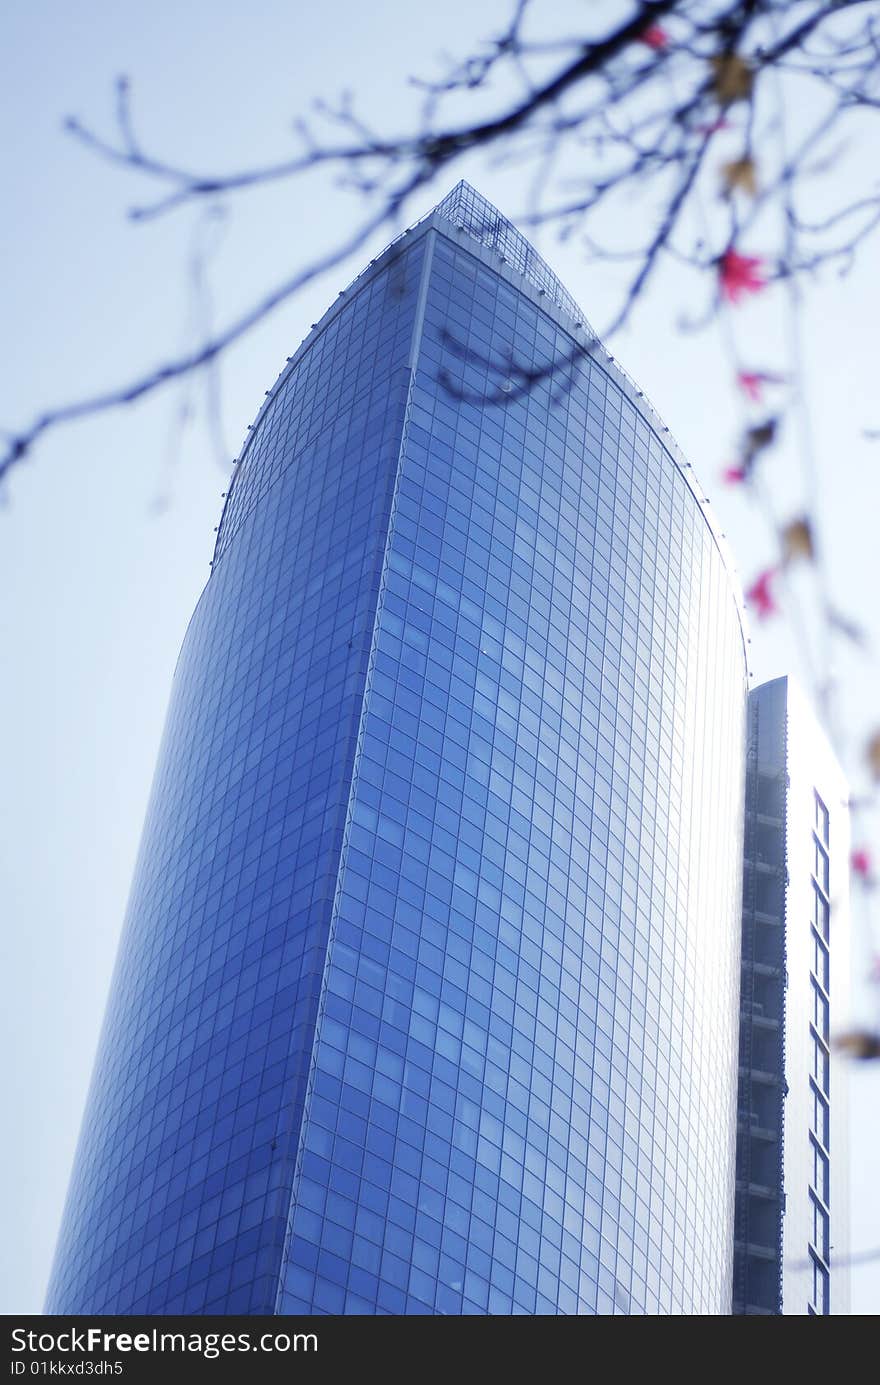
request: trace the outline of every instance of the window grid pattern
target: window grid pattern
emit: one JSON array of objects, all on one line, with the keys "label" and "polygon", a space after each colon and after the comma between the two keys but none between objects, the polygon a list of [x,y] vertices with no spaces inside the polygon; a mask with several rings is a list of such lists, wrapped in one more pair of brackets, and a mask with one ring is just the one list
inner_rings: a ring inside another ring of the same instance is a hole
[{"label": "window grid pattern", "polygon": [[[552,303],[566,312],[573,322],[584,326],[590,335],[595,336],[577,303],[524,235],[490,203],[462,180],[434,209],[435,214],[466,231],[468,235],[495,252],[542,293],[546,293]],[[565,348],[570,350],[570,341]]]},{"label": "window grid pattern", "polygon": [[332,449],[354,451],[363,443],[357,427],[366,395],[380,413],[391,369],[405,361],[413,330],[412,302],[401,313],[402,299],[411,300],[411,290],[420,270],[423,247],[399,245],[381,274],[358,279],[349,291],[350,299],[296,355],[294,369],[284,371],[269,396],[270,404],[261,413],[238,462],[220,524],[213,562],[223,555],[243,521],[283,473],[290,469],[307,471],[325,464]]},{"label": "window grid pattern", "polygon": [[[552,359],[569,341],[532,303],[470,255],[437,237],[378,618],[295,1188],[279,1311],[294,1313],[726,1313],[730,1294],[741,749],[744,676],[739,620],[720,556],[694,498],[660,442],[605,371],[586,361],[563,401],[543,387],[499,410],[464,402],[486,390],[485,358],[511,347],[528,360]],[[442,370],[462,398],[438,386]],[[450,332],[471,352],[446,348]]]},{"label": "window grid pattern", "polygon": [[734,1316],[776,1314],[782,1311],[783,1146],[787,956],[785,935],[788,777],[785,770],[787,730],[784,702],[772,686],[754,690],[749,697],[744,846],[740,1034],[733,1309]]},{"label": "window grid pattern", "polygon": [[[730,1290],[738,846],[745,663],[736,597],[704,515],[670,454],[606,367],[585,360],[562,401],[545,385],[500,411],[465,402],[487,385],[479,360],[497,349],[548,362],[571,341],[524,293],[430,228],[360,279],[285,370],[253,429],[224,510],[211,577],[184,643],[47,1304],[50,1313],[725,1313]],[[415,376],[410,367],[426,245],[434,254]],[[450,329],[474,354],[447,349]]]},{"label": "window grid pattern", "polygon": [[812,1117],[810,1135],[813,1158],[813,1176],[810,1188],[812,1223],[810,1262],[812,1270],[812,1291],[808,1312],[818,1315],[830,1315],[829,1201],[830,1193],[829,1147],[830,1137],[830,1017],[829,994],[830,964],[830,901],[828,896],[830,871],[830,830],[829,811],[818,793],[814,791],[813,856],[812,889],[813,893],[812,942],[810,1041],[812,1056],[810,1083]]},{"label": "window grid pattern", "polygon": [[188,630],[180,659],[119,960],[49,1292],[48,1311],[59,1313],[266,1313],[274,1304],[303,1102],[409,377],[410,353],[423,246],[413,245],[411,255],[377,276],[346,308],[352,335],[339,319],[316,353],[306,352],[259,421],[251,464],[253,498],[236,518]]}]

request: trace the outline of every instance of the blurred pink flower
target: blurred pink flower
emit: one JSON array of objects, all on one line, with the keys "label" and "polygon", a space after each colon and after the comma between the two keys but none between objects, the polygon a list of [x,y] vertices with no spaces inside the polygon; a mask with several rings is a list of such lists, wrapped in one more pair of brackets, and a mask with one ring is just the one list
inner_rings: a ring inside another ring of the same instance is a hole
[{"label": "blurred pink flower", "polygon": [[726,484],[733,485],[739,484],[743,482],[747,479],[747,472],[742,466],[729,466],[722,471],[722,479]]},{"label": "blurred pink flower", "polygon": [[784,384],[785,377],[774,373],[763,371],[752,371],[742,370],[737,373],[737,383],[745,395],[751,400],[759,403],[763,400],[763,385]]},{"label": "blurred pink flower", "polygon": [[668,47],[669,39],[667,32],[658,24],[652,24],[645,28],[638,36],[639,41],[655,51],[662,51]]},{"label": "blurred pink flower", "polygon": [[771,583],[776,574],[776,568],[768,568],[759,574],[745,594],[746,601],[754,610],[760,620],[770,616],[778,611],[778,605],[771,587]]},{"label": "blurred pink flower", "polygon": [[869,852],[864,848],[857,848],[852,851],[850,862],[853,872],[857,875],[864,879],[868,877],[871,871],[871,861]]},{"label": "blurred pink flower", "polygon": [[725,252],[718,262],[721,293],[724,298],[733,303],[737,303],[744,295],[762,291],[766,286],[766,280],[763,276],[763,261],[761,257],[741,255],[732,249]]},{"label": "blurred pink flower", "polygon": [[756,372],[740,371],[737,376],[737,382],[744,393],[754,402],[761,402],[762,392],[763,375]]}]

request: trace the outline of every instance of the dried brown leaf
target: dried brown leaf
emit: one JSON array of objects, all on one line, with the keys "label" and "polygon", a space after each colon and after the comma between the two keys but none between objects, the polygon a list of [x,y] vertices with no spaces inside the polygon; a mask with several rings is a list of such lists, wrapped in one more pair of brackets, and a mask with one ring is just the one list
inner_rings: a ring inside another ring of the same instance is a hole
[{"label": "dried brown leaf", "polygon": [[747,100],[751,98],[754,82],[754,71],[744,59],[735,53],[723,53],[710,58],[713,73],[711,84],[713,93],[721,106],[726,107],[740,100]]},{"label": "dried brown leaf", "polygon": [[811,525],[808,519],[804,517],[800,517],[787,524],[782,530],[780,535],[784,562],[789,563],[801,559],[812,561],[815,556],[815,547]]},{"label": "dried brown leaf", "polygon": [[747,156],[727,163],[722,166],[721,171],[725,194],[729,195],[737,189],[752,197],[757,195],[757,171],[753,160]]},{"label": "dried brown leaf", "polygon": [[880,1034],[865,1030],[853,1030],[837,1035],[835,1046],[841,1051],[851,1057],[862,1061],[880,1058]]}]

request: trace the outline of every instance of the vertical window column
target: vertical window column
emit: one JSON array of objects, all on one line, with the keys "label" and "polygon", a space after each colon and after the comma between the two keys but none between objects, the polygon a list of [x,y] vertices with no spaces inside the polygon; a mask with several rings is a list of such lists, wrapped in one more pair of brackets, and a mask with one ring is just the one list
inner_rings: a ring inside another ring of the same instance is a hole
[{"label": "vertical window column", "polygon": [[830,1008],[829,993],[830,971],[830,837],[828,808],[814,790],[813,852],[812,890],[813,888],[810,1016],[811,1068],[811,1142],[813,1154],[810,1200],[812,1211],[810,1258],[812,1269],[812,1291],[808,1314],[827,1316],[830,1312],[830,1269],[829,1256],[830,1228],[830,1174],[829,1170],[830,1144]]}]

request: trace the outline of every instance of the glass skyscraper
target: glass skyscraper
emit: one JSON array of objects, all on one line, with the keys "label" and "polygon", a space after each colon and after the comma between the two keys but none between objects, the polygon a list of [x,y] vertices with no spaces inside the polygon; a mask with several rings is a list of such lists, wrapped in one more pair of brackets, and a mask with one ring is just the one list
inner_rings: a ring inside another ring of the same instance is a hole
[{"label": "glass skyscraper", "polygon": [[286,366],[249,432],[222,515],[211,574],[184,641],[48,1298],[48,1311],[88,1313],[727,1314],[731,1300],[746,662],[737,591],[692,474],[642,395],[596,341],[578,307],[525,239],[465,183],[394,243],[339,296]]},{"label": "glass skyscraper", "polygon": [[826,740],[799,690],[784,676],[752,690],[749,700],[745,828],[735,1261],[733,1312],[737,1315],[837,1315],[849,1313],[846,1065],[831,1056],[830,1031],[847,1014],[849,987],[849,813],[847,784]]}]

